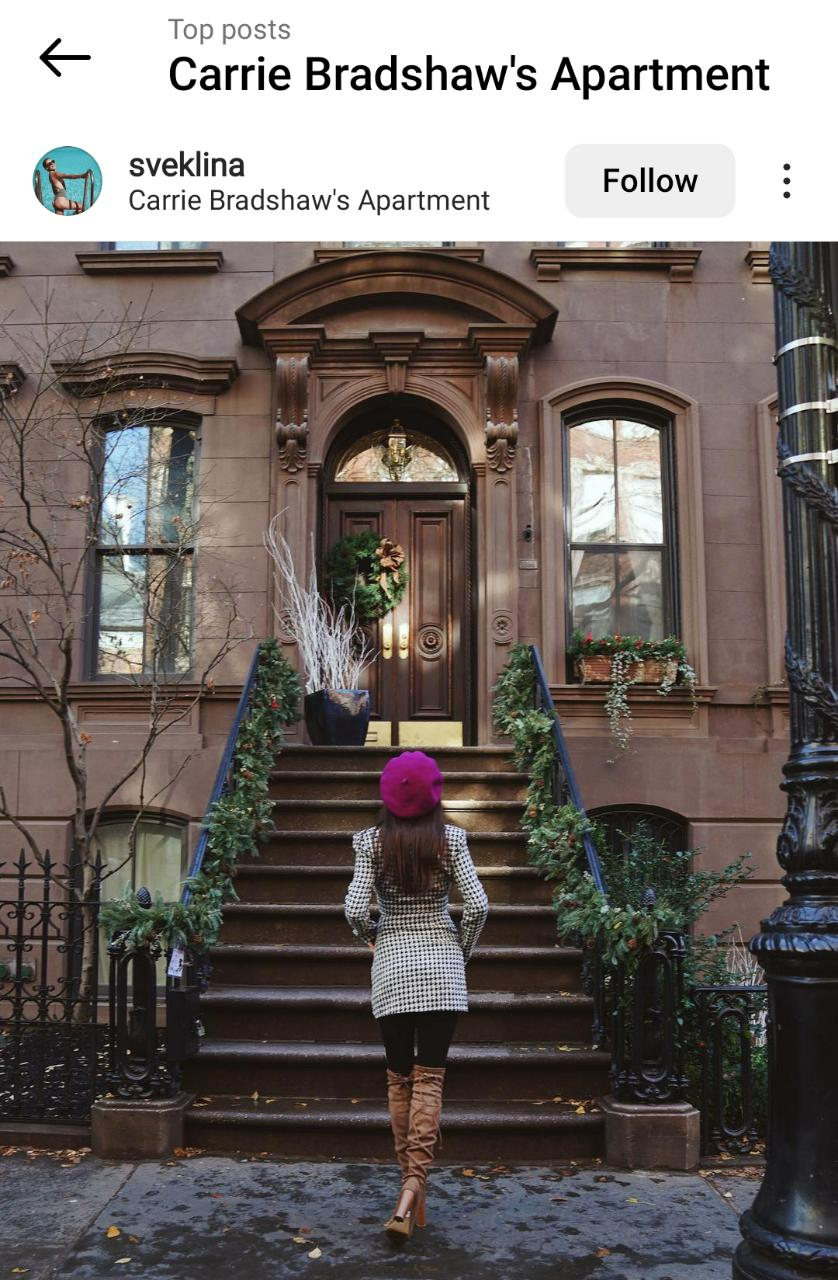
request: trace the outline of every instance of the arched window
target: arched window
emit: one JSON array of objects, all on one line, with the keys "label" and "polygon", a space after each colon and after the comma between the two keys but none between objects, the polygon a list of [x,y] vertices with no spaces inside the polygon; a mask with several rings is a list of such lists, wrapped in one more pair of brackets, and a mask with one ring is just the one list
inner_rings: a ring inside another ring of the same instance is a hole
[{"label": "arched window", "polygon": [[365,435],[348,448],[338,462],[334,478],[336,482],[353,483],[375,483],[458,482],[460,478],[456,464],[444,446],[428,434],[403,427],[396,419],[388,429]]},{"label": "arched window", "polygon": [[605,877],[624,898],[638,906],[642,903],[643,893],[648,887],[660,892],[681,883],[685,868],[683,859],[676,859],[669,856],[688,852],[688,830],[686,821],[676,813],[651,806],[606,806],[589,812],[589,817],[603,830],[606,851]]},{"label": "arched window", "polygon": [[637,406],[599,405],[574,411],[565,417],[565,479],[568,562],[567,569],[568,634],[577,630],[599,636],[616,633],[654,639],[678,632],[677,560],[675,542],[674,464],[671,423],[660,414],[640,412]]},{"label": "arched window", "polygon": [[187,424],[166,420],[164,415],[150,415],[150,421],[121,426],[118,417],[104,424],[96,500],[99,517],[94,618],[93,674],[105,676],[157,676],[187,672],[191,666],[194,467],[196,430]]}]

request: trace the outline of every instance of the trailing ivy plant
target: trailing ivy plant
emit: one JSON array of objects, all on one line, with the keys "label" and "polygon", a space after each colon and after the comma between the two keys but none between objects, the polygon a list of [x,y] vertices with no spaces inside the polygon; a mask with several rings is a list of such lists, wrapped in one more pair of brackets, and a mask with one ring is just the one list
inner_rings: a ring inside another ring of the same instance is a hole
[{"label": "trailing ivy plant", "polygon": [[692,712],[697,710],[696,673],[687,660],[687,649],[677,637],[669,636],[659,640],[615,633],[595,638],[592,634],[575,631],[568,647],[568,657],[578,660],[587,657],[608,657],[611,663],[605,698],[605,708],[617,756],[629,749],[632,729],[629,689],[640,681],[643,669],[636,664],[648,661],[660,662],[663,668],[662,678],[657,687],[658,695],[667,696],[676,685],[685,688],[690,695]]},{"label": "trailing ivy plant", "polygon": [[208,838],[201,870],[185,882],[191,892],[188,902],[164,902],[159,892],[151,905],[144,908],[129,888],[122,897],[102,905],[99,919],[110,936],[118,932],[129,949],[158,944],[163,949],[188,945],[203,949],[217,942],[224,904],[239,899],[232,880],[239,857],[256,851],[257,843],[265,840],[272,825],[272,807],[269,795],[270,774],[284,738],[283,728],[299,719],[300,680],[274,638],[262,641],[249,711],[239,730],[228,787],[211,808],[206,821]]}]

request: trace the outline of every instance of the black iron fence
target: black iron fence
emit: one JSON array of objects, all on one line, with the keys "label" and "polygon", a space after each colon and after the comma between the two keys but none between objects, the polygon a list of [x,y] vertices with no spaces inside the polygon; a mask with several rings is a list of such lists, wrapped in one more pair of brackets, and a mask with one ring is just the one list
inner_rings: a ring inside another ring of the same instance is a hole
[{"label": "black iron fence", "polygon": [[16,862],[0,862],[0,1122],[85,1124],[93,1099],[104,1091],[109,1031],[99,1017],[100,1004],[97,979],[99,962],[98,902],[102,868],[100,861],[93,867],[85,901],[81,897],[79,865],[59,865],[47,852],[40,861],[22,853]]},{"label": "black iron fence", "polygon": [[651,1104],[678,1102],[685,1100],[688,1082],[684,1073],[684,1041],[681,1011],[683,1007],[685,939],[682,933],[670,932],[662,935],[639,958],[631,975],[624,966],[615,966],[610,996],[611,1014],[611,1083],[613,1096],[618,1100]]},{"label": "black iron fence", "polygon": [[699,1067],[702,1156],[749,1154],[765,1138],[767,1118],[767,989],[764,985],[707,985],[694,988],[692,992],[695,1014],[690,1030]]}]

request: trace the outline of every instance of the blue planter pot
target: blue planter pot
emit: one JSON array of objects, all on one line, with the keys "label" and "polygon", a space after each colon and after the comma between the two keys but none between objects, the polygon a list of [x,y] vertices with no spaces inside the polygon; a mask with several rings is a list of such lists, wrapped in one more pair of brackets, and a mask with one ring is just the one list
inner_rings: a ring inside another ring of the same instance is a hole
[{"label": "blue planter pot", "polygon": [[313,745],[336,746],[364,746],[371,713],[370,694],[368,690],[335,690],[323,689],[304,695],[304,717],[310,739]]}]

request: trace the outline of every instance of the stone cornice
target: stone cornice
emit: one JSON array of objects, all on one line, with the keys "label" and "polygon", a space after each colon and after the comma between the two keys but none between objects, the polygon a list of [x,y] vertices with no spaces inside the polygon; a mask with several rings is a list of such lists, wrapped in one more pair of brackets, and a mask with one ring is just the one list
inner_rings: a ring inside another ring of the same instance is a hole
[{"label": "stone cornice", "polygon": [[454,326],[457,318],[494,325],[526,330],[534,342],[547,342],[552,335],[557,315],[555,307],[530,287],[509,276],[475,262],[429,250],[391,249],[343,254],[284,277],[249,300],[236,313],[244,342],[274,351],[278,333],[305,324],[312,316],[327,329],[330,315],[343,316],[348,304],[357,304],[358,298],[389,305],[393,300],[408,305],[444,309]]},{"label": "stone cornice", "polygon": [[221,269],[223,262],[223,254],[216,250],[179,249],[175,250],[110,250],[78,253],[76,257],[83,271],[89,274],[146,273],[214,273]]},{"label": "stone cornice", "polygon": [[[411,246],[412,250],[419,252],[430,252],[452,256],[468,261],[482,263],[485,250],[481,247],[461,247],[456,246]],[[370,248],[351,247],[341,248],[319,248],[314,250],[314,257],[316,262],[323,262],[358,254],[370,252]],[[407,247],[402,245],[389,248],[382,248],[381,252],[391,252]]]},{"label": "stone cornice", "polygon": [[[149,702],[150,689],[137,686],[125,685],[115,681],[97,681],[80,681],[71,683],[68,689],[69,699],[108,704],[116,708],[124,704],[132,706]],[[0,685],[0,702],[42,702],[40,695],[31,689],[21,686]],[[217,684],[211,691],[207,690],[202,697],[202,701],[236,701],[241,695],[241,684]],[[200,689],[198,682],[184,682],[173,685],[160,685],[165,696],[171,700],[181,693],[184,701],[194,700]]]},{"label": "stone cornice", "polygon": [[[666,697],[661,697],[657,686],[640,684],[632,686],[629,696],[633,720],[667,720],[693,722],[695,731],[699,728],[694,716],[690,694],[685,690],[675,689]],[[568,683],[549,686],[562,721],[584,720],[586,726],[601,718],[603,731],[608,732],[608,723],[604,713],[604,702],[607,685],[598,683]],[[696,700],[700,710],[715,701],[716,686],[698,685],[695,690]],[[741,705],[748,705],[744,698]]]},{"label": "stone cornice", "polygon": [[66,392],[79,398],[91,397],[124,390],[161,388],[205,395],[218,395],[228,390],[239,374],[238,364],[233,357],[197,357],[181,353],[129,351],[78,362],[54,362],[53,366]]},{"label": "stone cornice", "polygon": [[577,247],[545,247],[532,249],[529,260],[536,266],[536,278],[541,281],[555,281],[561,279],[563,272],[570,269],[607,269],[614,270],[641,269],[667,272],[672,281],[687,282],[692,280],[695,266],[701,254],[700,248],[668,247],[661,248],[643,247],[609,248]]},{"label": "stone cornice", "polygon": [[14,268],[14,264],[12,258],[7,255],[0,255],[0,277],[8,276]]}]

